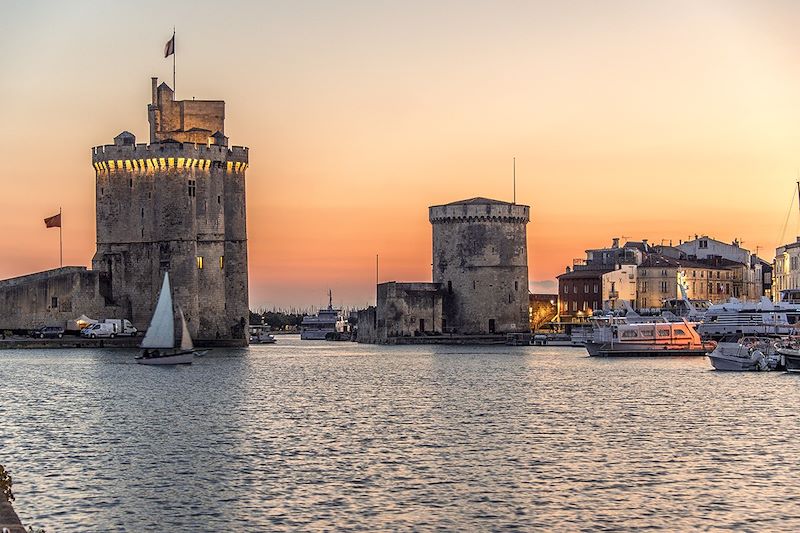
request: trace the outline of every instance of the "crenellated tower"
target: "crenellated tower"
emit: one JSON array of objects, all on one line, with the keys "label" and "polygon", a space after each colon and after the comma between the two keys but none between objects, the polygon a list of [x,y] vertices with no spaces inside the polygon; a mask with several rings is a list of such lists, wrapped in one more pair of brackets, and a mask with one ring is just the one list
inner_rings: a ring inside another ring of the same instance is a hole
[{"label": "crenellated tower", "polygon": [[433,282],[440,284],[445,291],[444,306],[444,330],[462,334],[492,334],[529,332],[528,264],[526,227],[530,217],[530,206],[478,197],[429,208],[429,219],[432,225],[433,263]]},{"label": "crenellated tower", "polygon": [[176,303],[183,308],[193,337],[199,342],[238,345],[247,343],[247,323],[249,315],[245,183],[245,173],[248,166],[248,147],[230,146],[224,132],[224,101],[175,101],[172,88],[152,78],[152,103],[148,105],[150,144],[137,143],[134,135],[126,131],[114,138],[114,144],[92,148],[92,159],[96,174],[97,251],[93,259],[93,269],[106,272],[111,297],[140,329],[146,328],[155,305],[164,271],[169,271]]}]

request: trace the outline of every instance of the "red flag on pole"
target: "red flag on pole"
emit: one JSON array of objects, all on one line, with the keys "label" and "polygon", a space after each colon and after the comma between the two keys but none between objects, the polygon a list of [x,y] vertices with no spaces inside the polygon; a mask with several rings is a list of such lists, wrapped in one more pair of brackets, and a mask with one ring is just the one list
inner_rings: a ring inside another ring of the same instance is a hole
[{"label": "red flag on pole", "polygon": [[57,227],[61,228],[61,213],[44,219],[44,222],[47,228]]}]

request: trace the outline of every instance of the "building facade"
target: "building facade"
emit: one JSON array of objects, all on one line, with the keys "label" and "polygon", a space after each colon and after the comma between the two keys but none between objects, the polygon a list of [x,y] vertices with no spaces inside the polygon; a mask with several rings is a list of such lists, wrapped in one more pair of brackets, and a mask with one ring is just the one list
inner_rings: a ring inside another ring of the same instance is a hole
[{"label": "building facade", "polygon": [[183,309],[191,335],[199,341],[247,344],[246,327],[249,314],[248,289],[245,177],[249,156],[247,147],[229,145],[224,133],[224,101],[175,101],[172,89],[152,78],[152,102],[148,107],[150,126],[150,144],[137,144],[133,134],[125,131],[116,137],[113,145],[98,146],[91,151],[96,177],[97,250],[92,262],[93,270],[104,273],[109,280],[111,299],[139,329],[146,328],[155,306],[164,273],[169,271],[176,303]]},{"label": "building facade", "polygon": [[781,295],[781,291],[796,290],[800,289],[800,237],[797,237],[796,241],[777,247],[774,262],[772,294],[774,300],[779,302]]}]

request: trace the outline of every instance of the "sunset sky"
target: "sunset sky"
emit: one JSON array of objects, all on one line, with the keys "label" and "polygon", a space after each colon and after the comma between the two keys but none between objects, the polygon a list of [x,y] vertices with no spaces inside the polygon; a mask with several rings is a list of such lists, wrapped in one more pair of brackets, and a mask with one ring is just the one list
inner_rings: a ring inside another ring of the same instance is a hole
[{"label": "sunset sky", "polygon": [[172,61],[163,57],[163,46],[177,26],[177,98],[226,100],[226,133],[233,144],[249,146],[248,202],[251,308],[322,305],[331,287],[336,305],[364,306],[374,300],[375,253],[381,256],[380,280],[430,281],[431,243],[427,206],[477,196],[512,200],[512,157],[517,157],[517,200],[532,206],[528,235],[531,290],[553,291],[555,276],[588,248],[610,244],[611,237],[675,241],[703,233],[727,242],[735,238],[771,261],[775,246],[798,235],[797,200],[784,232],[800,163],[800,4],[793,2],[684,1],[660,2],[499,2],[391,1],[179,2],[4,2],[0,26],[0,90],[4,120],[0,130],[0,279],[58,267],[58,230],[45,229],[42,219],[64,208],[64,264],[89,266],[95,247],[94,178],[89,149],[128,129],[145,143],[151,75],[172,84]]}]

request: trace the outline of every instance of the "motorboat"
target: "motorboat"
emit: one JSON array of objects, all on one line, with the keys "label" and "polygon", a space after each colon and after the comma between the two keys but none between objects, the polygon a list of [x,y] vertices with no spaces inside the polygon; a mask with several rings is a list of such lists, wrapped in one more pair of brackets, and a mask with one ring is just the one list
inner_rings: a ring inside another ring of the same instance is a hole
[{"label": "motorboat", "polygon": [[270,333],[269,326],[265,326],[251,325],[249,329],[249,344],[273,344],[277,342],[275,336]]},{"label": "motorboat", "polygon": [[727,371],[762,371],[778,369],[782,366],[782,357],[776,344],[779,340],[773,337],[744,336],[739,338],[729,337],[721,339],[714,350],[707,355],[712,365],[716,370]]},{"label": "motorboat", "polygon": [[652,321],[602,326],[594,329],[591,341],[585,345],[590,356],[703,356],[715,348],[716,343],[703,341],[695,329],[696,324],[683,319],[676,321]]},{"label": "motorboat", "polygon": [[182,309],[178,307],[181,326],[181,337],[180,344],[176,347],[174,328],[174,311],[168,273],[165,272],[157,304],[151,321],[141,345],[143,352],[134,359],[138,364],[151,365],[166,365],[191,364],[195,354],[193,344]]},{"label": "motorboat", "polygon": [[777,345],[776,349],[777,353],[783,357],[783,361],[785,365],[785,369],[789,372],[795,373],[800,372],[800,339],[797,337],[790,337]]}]

